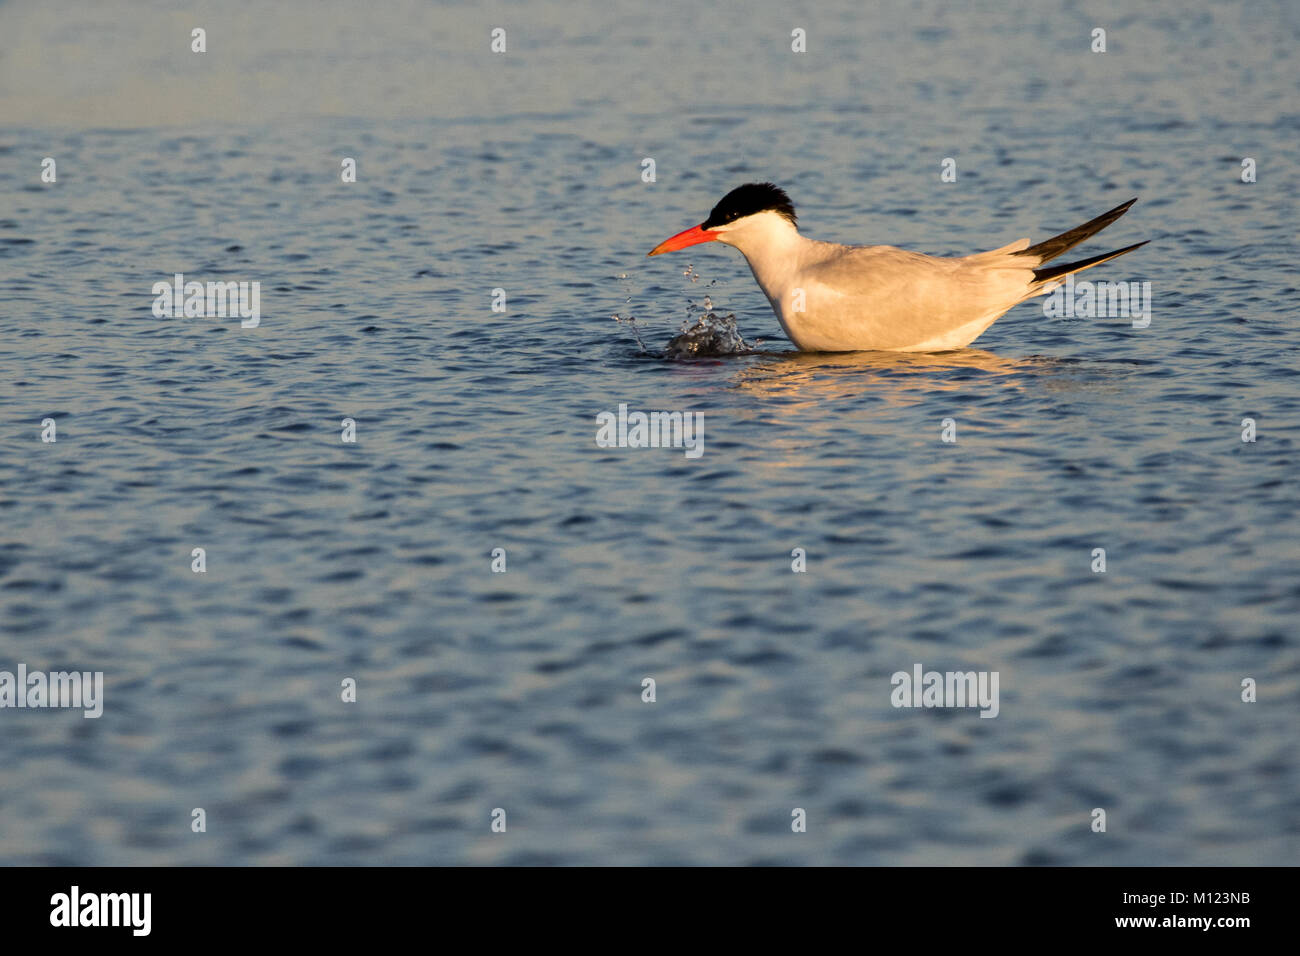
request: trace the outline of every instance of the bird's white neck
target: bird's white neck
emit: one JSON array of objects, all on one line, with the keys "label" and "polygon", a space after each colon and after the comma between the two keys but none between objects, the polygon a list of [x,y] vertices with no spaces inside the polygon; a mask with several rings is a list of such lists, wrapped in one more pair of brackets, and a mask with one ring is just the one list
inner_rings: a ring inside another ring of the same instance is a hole
[{"label": "bird's white neck", "polygon": [[774,298],[785,283],[799,268],[803,248],[809,241],[800,236],[796,226],[783,216],[766,211],[737,221],[721,232],[718,241],[735,247],[745,256],[757,281],[769,298]]}]

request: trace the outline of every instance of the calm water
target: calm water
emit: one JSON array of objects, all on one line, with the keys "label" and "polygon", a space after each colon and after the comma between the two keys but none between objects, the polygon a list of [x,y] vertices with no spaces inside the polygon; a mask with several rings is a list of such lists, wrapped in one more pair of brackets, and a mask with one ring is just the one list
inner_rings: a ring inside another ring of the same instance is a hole
[{"label": "calm water", "polygon": [[[936,3],[824,4],[806,15],[779,4],[620,3],[325,6],[0,4],[0,668],[103,670],[105,713],[0,709],[0,862],[86,864],[461,863],[1294,864],[1300,847],[1300,702],[1296,224],[1297,16],[1294,3],[1145,5],[1141,14],[1035,2],[969,14]],[[703,216],[731,186],[758,178],[787,186],[809,236],[961,254],[1064,230],[1134,195],[1142,201],[1084,255],[1151,237],[1152,245],[1091,275],[1153,283],[1153,321],[1045,319],[1037,302],[1017,307],[968,350],[937,357],[793,354],[738,252],[710,246],[648,261],[645,251]],[[1000,673],[1000,714],[893,708],[889,675],[915,665]],[[194,279],[261,281],[261,321],[154,318],[150,287],[179,271]],[[705,452],[596,447],[596,415],[618,407],[704,412]],[[643,353],[620,316],[632,315],[650,353],[661,351],[706,293],[759,353],[677,362]],[[489,53],[489,29],[507,27],[507,54]],[[189,52],[191,27],[208,29],[208,53]],[[1093,27],[1108,29],[1108,53],[1088,52]],[[357,158],[359,182],[339,182],[343,156]],[[790,53],[792,28],[808,29],[808,53]],[[942,158],[957,159],[958,182],[939,183]],[[1092,808],[1108,810],[1108,833],[1090,832]],[[1258,183],[1241,183],[1241,158],[1257,160]],[[44,156],[57,159],[57,184],[39,181]],[[808,832],[790,832],[793,807],[808,811]],[[939,441],[943,418],[958,422],[957,443]],[[1258,681],[1258,703],[1240,702],[1245,677]],[[340,442],[342,418],[357,421],[357,443]],[[642,678],[657,680],[657,703],[641,702]],[[207,810],[207,833],[190,832],[194,807]],[[191,572],[193,548],[207,549],[207,573]],[[488,829],[496,807],[507,810],[507,834]],[[42,419],[56,419],[57,443],[40,441]],[[508,571],[490,572],[492,549],[505,548]],[[806,549],[807,573],[791,573],[793,548]]]}]

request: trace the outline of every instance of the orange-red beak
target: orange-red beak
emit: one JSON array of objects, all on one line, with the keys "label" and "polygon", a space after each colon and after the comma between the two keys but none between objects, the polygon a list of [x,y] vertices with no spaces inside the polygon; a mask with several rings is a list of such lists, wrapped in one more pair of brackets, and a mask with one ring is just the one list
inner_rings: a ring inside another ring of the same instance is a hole
[{"label": "orange-red beak", "polygon": [[647,256],[653,256],[664,253],[679,250],[697,244],[716,240],[721,233],[714,231],[705,230],[702,225],[697,225],[667,239],[649,252]]}]

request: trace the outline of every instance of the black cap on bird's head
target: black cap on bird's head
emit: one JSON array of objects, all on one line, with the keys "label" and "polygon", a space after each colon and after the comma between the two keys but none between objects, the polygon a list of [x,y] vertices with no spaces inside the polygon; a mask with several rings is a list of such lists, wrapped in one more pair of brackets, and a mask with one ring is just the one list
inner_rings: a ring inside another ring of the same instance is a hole
[{"label": "black cap on bird's head", "polygon": [[743,217],[766,211],[776,212],[797,226],[795,209],[787,194],[779,187],[771,183],[750,183],[735,188],[716,204],[709,217],[701,226],[706,229],[715,228]]},{"label": "black cap on bird's head", "polygon": [[716,204],[706,221],[667,239],[648,254],[652,256],[688,247],[693,245],[718,239],[731,224],[746,217],[765,212],[773,212],[787,220],[793,226],[797,226],[795,209],[787,194],[779,187],[771,183],[749,183],[733,189]]}]

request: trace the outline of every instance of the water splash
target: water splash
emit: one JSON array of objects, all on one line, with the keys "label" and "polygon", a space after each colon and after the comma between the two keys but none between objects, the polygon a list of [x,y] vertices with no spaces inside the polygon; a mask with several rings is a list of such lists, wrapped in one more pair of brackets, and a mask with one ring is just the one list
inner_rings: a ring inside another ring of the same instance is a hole
[{"label": "water splash", "polygon": [[683,323],[680,331],[668,344],[665,350],[665,357],[672,358],[695,357],[740,354],[752,351],[752,347],[744,341],[738,330],[734,313],[721,317],[711,310],[696,317],[692,324],[689,319]]},{"label": "water splash", "polygon": [[[686,306],[686,317],[677,334],[669,342],[664,353],[667,358],[699,357],[747,353],[752,350],[739,333],[734,313],[728,313],[725,317],[717,315],[710,295],[706,292],[698,303],[688,296]],[[697,284],[702,278],[690,263],[682,273],[693,284]],[[704,288],[709,289],[717,285],[717,279],[712,279]]]},{"label": "water splash", "polygon": [[[631,312],[631,281],[627,272],[613,276],[619,283],[624,294],[624,309],[612,315],[612,319],[630,331],[642,353],[672,359],[745,354],[753,351],[753,345],[747,343],[739,333],[734,312],[721,316],[717,314],[710,295],[706,292],[699,302],[687,295],[685,308],[686,318],[661,354],[646,348],[636,317]],[[703,279],[690,263],[682,273],[693,284],[699,284]],[[709,289],[717,284],[718,279],[712,279],[702,288]]]},{"label": "water splash", "polygon": [[629,313],[625,316],[615,312],[610,318],[629,329],[643,354],[650,354],[641,337],[636,322],[636,318],[631,314],[630,307],[632,296],[630,279],[627,273],[622,273],[615,276],[625,294],[625,310]]}]

